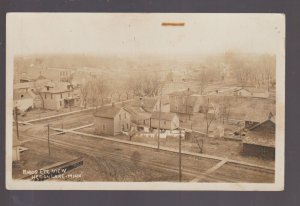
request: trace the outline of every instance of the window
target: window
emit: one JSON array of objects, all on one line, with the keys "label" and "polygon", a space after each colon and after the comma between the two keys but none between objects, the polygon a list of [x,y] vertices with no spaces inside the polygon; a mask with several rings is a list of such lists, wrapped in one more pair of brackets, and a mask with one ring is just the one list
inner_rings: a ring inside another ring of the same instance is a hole
[{"label": "window", "polygon": [[25,96],[22,94],[21,97],[22,98]]},{"label": "window", "polygon": [[124,117],[126,120],[126,113],[124,113]]},{"label": "window", "polygon": [[62,106],[62,102],[60,100],[60,106]]},{"label": "window", "polygon": [[121,114],[119,114],[119,120],[121,120]]},{"label": "window", "polygon": [[51,93],[51,99],[53,99],[53,95]]},{"label": "window", "polygon": [[61,100],[62,98],[62,92],[61,94]]},{"label": "window", "polygon": [[45,93],[44,97],[45,95],[45,99],[47,99],[47,95]]},{"label": "window", "polygon": [[105,132],[105,124],[103,124],[103,129]]},{"label": "window", "polygon": [[127,122],[127,129],[129,129],[129,124]]},{"label": "window", "polygon": [[166,121],[164,121],[164,125],[166,125]]},{"label": "window", "polygon": [[122,125],[122,131],[126,130],[125,129],[124,125]]}]

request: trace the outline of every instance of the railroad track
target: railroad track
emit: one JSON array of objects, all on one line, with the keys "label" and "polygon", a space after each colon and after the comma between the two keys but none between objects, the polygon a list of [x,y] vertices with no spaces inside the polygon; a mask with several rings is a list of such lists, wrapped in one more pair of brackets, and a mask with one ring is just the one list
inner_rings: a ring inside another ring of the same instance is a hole
[{"label": "railroad track", "polygon": [[[99,157],[106,158],[110,160],[114,160],[119,161],[121,160],[131,164],[133,160],[131,156],[123,154],[117,154],[110,152],[100,150],[94,146],[89,144],[87,145],[77,145],[74,143],[68,143],[64,141],[51,139],[51,144],[54,144],[60,147],[78,151],[78,152],[89,155],[93,157]],[[187,169],[182,167],[182,174],[192,179],[199,176],[203,175],[202,182],[243,182],[241,177],[239,178],[231,176],[227,174],[220,174],[214,175],[212,174],[206,175],[204,170],[201,171],[196,168],[191,168]],[[146,167],[150,167],[154,169],[162,170],[173,173],[178,173],[178,165],[173,166],[167,165],[163,163],[156,162],[143,160],[137,160],[140,166]],[[252,166],[244,165],[240,165],[237,163],[228,163],[233,167],[241,168],[246,169],[253,170],[259,172],[268,173],[272,175],[275,173],[269,170],[265,170],[261,168],[256,168]],[[42,137],[38,137],[30,135],[22,135],[25,137],[41,141],[48,142],[47,138]]]},{"label": "railroad track", "polygon": [[[131,156],[125,155],[120,155],[109,152],[99,151],[99,149],[92,148],[91,146],[87,146],[77,145],[71,143],[67,143],[63,141],[57,140],[51,140],[51,144],[54,144],[61,147],[71,149],[76,149],[76,151],[95,157],[107,158],[111,160],[115,160],[119,161],[121,160],[131,164],[132,162]],[[151,161],[139,160],[138,161],[140,166],[144,166],[153,168],[154,169],[164,170],[165,171],[174,173],[178,173],[178,167],[174,166],[166,166],[166,164]],[[192,178],[202,174],[198,171],[189,169],[182,169],[182,174],[188,176]],[[37,140],[47,142],[47,138],[41,138],[30,135],[24,135],[22,136]]]}]

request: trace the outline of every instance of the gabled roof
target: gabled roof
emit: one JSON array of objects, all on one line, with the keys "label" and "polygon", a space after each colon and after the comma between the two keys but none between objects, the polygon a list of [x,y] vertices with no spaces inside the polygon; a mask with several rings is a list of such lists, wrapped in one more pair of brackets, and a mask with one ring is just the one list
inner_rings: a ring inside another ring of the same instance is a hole
[{"label": "gabled roof", "polygon": [[272,117],[274,116],[272,112],[268,111],[260,111],[254,112],[256,111],[251,111],[250,113],[250,111],[246,114],[245,119],[246,121],[261,122],[262,122],[268,119],[270,114],[271,116]]},{"label": "gabled roof", "polygon": [[137,99],[136,99],[130,103],[132,105],[130,106],[137,107],[142,107],[145,111],[150,112],[152,112],[154,108],[154,107],[158,101],[158,98],[156,97],[143,97],[145,98]]},{"label": "gabled roof", "polygon": [[238,88],[233,91],[236,91],[245,90],[251,93],[264,93],[268,92],[264,89],[258,88],[241,87],[242,88]]},{"label": "gabled roof", "polygon": [[[169,121],[173,120],[174,117],[178,115],[175,113],[161,112],[160,117],[161,120],[165,120]],[[151,119],[159,119],[159,112],[153,112],[151,116]]]},{"label": "gabled roof", "polygon": [[129,106],[125,106],[124,109],[129,112],[131,116],[135,117],[135,119],[140,120],[149,119],[151,117],[151,113],[146,112],[142,107],[135,107]]},{"label": "gabled roof", "polygon": [[113,106],[109,105],[110,106],[104,106],[97,109],[97,110],[94,114],[94,116],[98,117],[109,118],[113,118],[121,111],[122,107]]},{"label": "gabled roof", "polygon": [[[70,83],[66,82],[54,82],[56,83],[49,84],[46,86],[45,87],[42,91],[44,93],[60,93],[72,91],[73,87]],[[45,88],[48,87],[52,88],[49,91]],[[69,87],[70,89],[67,88]]]},{"label": "gabled roof", "polygon": [[271,122],[276,125],[275,120],[275,118],[273,117],[271,118],[259,123],[260,124],[257,124],[250,128],[249,131],[253,131],[254,130],[258,127],[268,122]]}]

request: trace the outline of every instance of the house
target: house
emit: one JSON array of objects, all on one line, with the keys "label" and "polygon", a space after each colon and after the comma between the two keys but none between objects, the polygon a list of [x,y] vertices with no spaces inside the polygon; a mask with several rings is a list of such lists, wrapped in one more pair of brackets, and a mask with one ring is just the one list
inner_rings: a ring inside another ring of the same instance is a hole
[{"label": "house", "polygon": [[[179,128],[179,118],[177,114],[176,113],[158,112],[153,112],[151,116],[150,123],[150,127],[153,128],[158,128],[159,126],[160,125],[160,129],[169,130],[174,130]],[[160,121],[160,124],[159,123]]]},{"label": "house", "polygon": [[41,97],[44,104],[44,108],[47,109],[54,110],[58,110],[64,108],[69,108],[80,105],[80,97],[76,94],[74,93],[74,89],[72,85],[66,82],[56,82],[53,86],[47,85],[43,90],[39,92],[39,96]]},{"label": "house", "polygon": [[269,96],[269,92],[263,89],[251,88],[245,88],[241,87],[243,88],[238,88],[233,91],[234,96],[250,97],[261,98],[268,98]]},{"label": "house", "polygon": [[259,112],[250,112],[246,114],[244,118],[245,122],[245,124],[244,124],[246,129],[249,129],[262,122],[268,117],[270,119],[275,115],[271,112],[265,111],[261,111]]},{"label": "house", "polygon": [[246,136],[242,138],[243,150],[244,155],[249,155],[258,157],[262,158],[275,159],[275,131],[276,125],[275,120],[275,116],[269,117],[270,117],[266,120],[250,128]]},{"label": "house", "polygon": [[95,133],[98,134],[110,135],[114,136],[123,132],[124,131],[130,131],[131,125],[131,118],[129,112],[127,111],[122,107],[118,107],[113,104],[112,105],[100,107],[97,110],[94,114],[95,120]]},{"label": "house", "polygon": [[13,92],[13,103],[14,107],[16,107],[21,111],[23,112],[28,110],[34,108],[34,99],[30,94],[28,90],[28,92],[15,90]]},{"label": "house", "polygon": [[177,91],[169,94],[170,104],[170,112],[176,113],[187,114],[191,115],[194,113],[199,112],[199,110],[201,102],[201,95],[194,94],[193,92],[188,89],[187,90],[181,91]]},{"label": "house", "polygon": [[[167,96],[163,96],[161,97],[142,97],[131,102],[130,105],[133,107],[140,107],[144,109],[147,112],[151,113],[157,111],[166,112],[170,112],[170,106],[169,99]],[[160,104],[161,102],[161,106]]]},{"label": "house", "polygon": [[125,106],[124,109],[129,112],[131,118],[131,122],[137,125],[138,126],[148,126],[150,125],[150,121],[151,113],[146,112],[142,107],[135,107],[128,105],[130,106]]},{"label": "house", "polygon": [[71,69],[61,68],[48,68],[43,70],[42,71],[42,75],[48,79],[54,81],[67,82],[71,80],[71,76],[73,72]]}]

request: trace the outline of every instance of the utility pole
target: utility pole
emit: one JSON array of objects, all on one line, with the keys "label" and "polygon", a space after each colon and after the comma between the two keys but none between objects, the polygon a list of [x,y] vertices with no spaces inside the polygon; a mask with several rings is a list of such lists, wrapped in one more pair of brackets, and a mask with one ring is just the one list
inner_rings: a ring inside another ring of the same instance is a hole
[{"label": "utility pole", "polygon": [[50,148],[50,125],[49,124],[47,125],[48,131],[48,155],[50,156],[51,155]]},{"label": "utility pole", "polygon": [[181,128],[179,128],[180,133],[179,138],[179,182],[183,181],[182,180],[182,174],[181,159]]},{"label": "utility pole", "polygon": [[16,106],[15,108],[15,117],[16,125],[17,137],[18,141],[19,139],[19,133],[18,120],[18,110]]},{"label": "utility pole", "polygon": [[158,148],[157,148],[159,151],[160,147],[160,130],[161,116],[161,96],[160,94],[159,103],[159,118],[158,133]]}]

